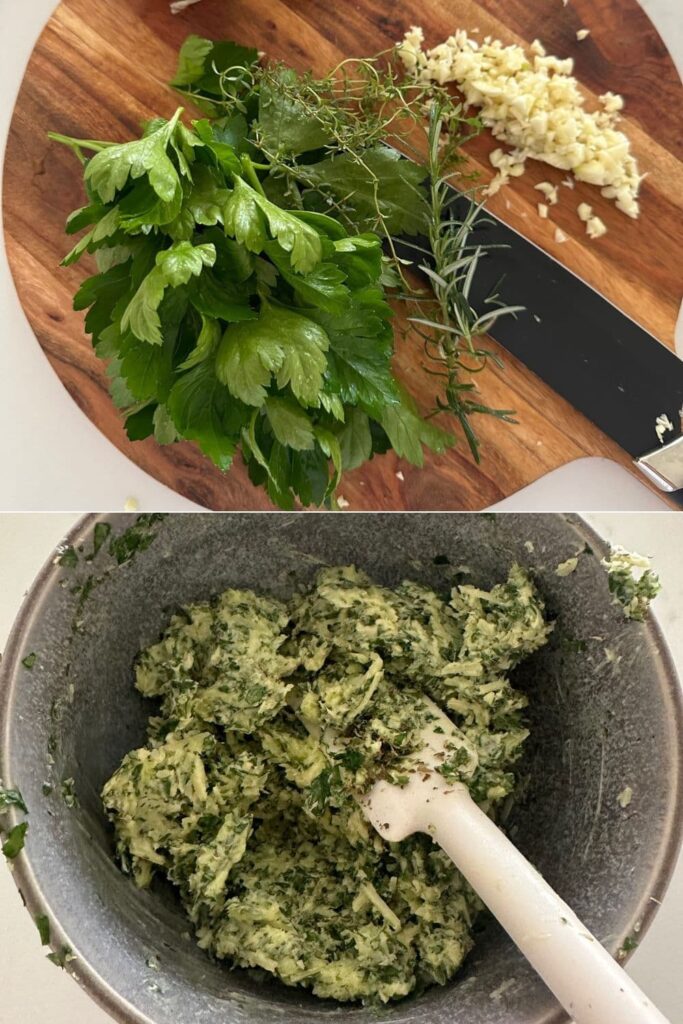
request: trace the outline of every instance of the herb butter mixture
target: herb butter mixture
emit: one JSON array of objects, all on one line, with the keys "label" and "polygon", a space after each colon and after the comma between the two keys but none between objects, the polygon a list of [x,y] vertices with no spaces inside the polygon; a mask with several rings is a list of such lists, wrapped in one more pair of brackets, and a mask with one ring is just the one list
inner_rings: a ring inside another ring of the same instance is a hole
[{"label": "herb butter mixture", "polygon": [[424,586],[406,581],[393,590],[378,586],[354,567],[323,569],[311,590],[285,603],[247,591],[229,590],[214,600],[190,606],[174,617],[160,642],[141,653],[136,670],[137,689],[162,703],[150,721],[148,745],[128,754],[104,788],[103,800],[115,827],[120,864],[144,888],[158,872],[177,886],[201,947],[236,964],[264,968],[288,984],[309,986],[316,995],[340,1000],[387,1001],[453,977],[472,945],[471,927],[481,904],[445,855],[424,834],[393,845],[384,841],[366,821],[354,798],[380,776],[402,783],[406,764],[418,748],[426,693],[447,711],[473,745],[478,763],[472,777],[455,750],[439,769],[449,779],[465,773],[474,798],[490,813],[515,789],[512,768],[527,734],[522,718],[526,697],[512,688],[507,674],[519,661],[545,643],[551,627],[545,622],[542,602],[524,571],[514,565],[507,580],[488,592],[469,585],[457,586],[446,601]]}]

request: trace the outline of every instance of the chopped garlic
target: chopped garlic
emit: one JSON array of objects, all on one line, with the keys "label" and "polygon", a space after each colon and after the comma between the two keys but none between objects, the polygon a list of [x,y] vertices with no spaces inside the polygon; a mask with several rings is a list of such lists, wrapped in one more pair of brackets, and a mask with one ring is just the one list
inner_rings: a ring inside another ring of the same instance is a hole
[{"label": "chopped garlic", "polygon": [[497,193],[502,185],[507,184],[510,177],[520,176],[524,171],[524,163],[520,161],[519,156],[514,153],[506,153],[500,148],[493,150],[489,157],[490,163],[496,168],[497,172],[486,190],[488,195],[493,195]]},{"label": "chopped garlic", "polygon": [[340,494],[337,498],[337,504],[340,509],[345,509],[349,507],[350,503]]},{"label": "chopped garlic", "polygon": [[633,795],[633,788],[627,785],[618,795],[617,800],[622,809],[626,809],[631,803]]},{"label": "chopped garlic", "polygon": [[139,503],[137,499],[133,497],[126,498],[124,505],[124,512],[135,512],[139,510]]},{"label": "chopped garlic", "polygon": [[403,472],[399,470],[400,471],[397,471],[395,475],[398,480],[402,482],[404,482],[405,478]]},{"label": "chopped garlic", "polygon": [[586,233],[590,238],[595,239],[601,237],[607,233],[607,228],[603,221],[597,216],[591,216],[586,223]]},{"label": "chopped garlic", "polygon": [[506,992],[516,984],[517,978],[512,977],[505,980],[495,989],[489,994],[489,998],[494,1001],[498,1001],[502,999]]},{"label": "chopped garlic", "polygon": [[[585,101],[573,72],[573,61],[546,54],[538,39],[531,43],[531,57],[518,45],[504,46],[500,40],[487,37],[480,43],[462,30],[458,30],[446,40],[431,50],[423,50],[424,34],[420,27],[412,27],[397,50],[406,67],[420,82],[457,83],[468,104],[478,107],[483,123],[492,130],[494,137],[512,147],[510,165],[500,163],[488,193],[493,194],[511,178],[523,173],[526,160],[532,158],[571,172],[579,180],[596,185],[627,215],[637,218],[639,210],[637,199],[641,178],[626,135],[614,126],[624,100],[608,92],[601,99],[601,109],[592,112],[585,109]],[[498,150],[500,161],[506,155]]]},{"label": "chopped garlic", "polygon": [[667,414],[664,413],[659,415],[656,419],[655,431],[659,440],[660,444],[664,444],[664,434],[668,431],[674,431],[674,426]]},{"label": "chopped garlic", "polygon": [[586,203],[582,203],[577,207],[577,211],[580,221],[586,222],[592,217],[593,213],[592,207]]},{"label": "chopped garlic", "polygon": [[624,103],[623,97],[612,92],[608,92],[599,96],[599,100],[603,106],[605,113],[617,113],[623,109]]},{"label": "chopped garlic", "polygon": [[548,205],[540,202],[537,206],[538,215],[543,219],[547,219],[549,210]]},{"label": "chopped garlic", "polygon": [[576,32],[576,38],[578,41],[582,41],[586,39],[590,34],[590,29],[583,28]]},{"label": "chopped garlic", "polygon": [[569,236],[560,228],[556,227],[554,235],[555,242],[559,243],[563,243],[567,241]]},{"label": "chopped garlic", "polygon": [[561,185],[570,189],[574,189],[575,185],[573,179],[567,178],[562,180]]},{"label": "chopped garlic", "polygon": [[558,189],[549,182],[543,181],[534,186],[535,189],[542,192],[548,205],[555,205],[558,201]]},{"label": "chopped garlic", "polygon": [[402,41],[399,45],[399,55],[407,71],[412,72],[424,67],[424,55],[422,51],[422,44],[424,40],[423,30],[419,27],[413,26],[410,30],[406,32]]}]

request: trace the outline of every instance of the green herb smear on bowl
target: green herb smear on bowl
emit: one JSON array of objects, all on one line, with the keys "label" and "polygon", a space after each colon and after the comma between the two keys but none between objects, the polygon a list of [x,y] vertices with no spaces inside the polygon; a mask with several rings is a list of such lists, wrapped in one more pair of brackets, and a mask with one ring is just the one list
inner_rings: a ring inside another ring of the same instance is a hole
[{"label": "green herb smear on bowl", "polygon": [[[471,926],[482,905],[449,860],[425,835],[387,844],[366,821],[354,798],[380,776],[401,783],[401,766],[417,750],[425,709],[420,695],[426,693],[450,715],[475,748],[479,766],[467,783],[476,801],[491,815],[516,786],[512,769],[528,733],[521,714],[527,699],[510,685],[509,670],[547,641],[551,626],[545,621],[543,603],[523,569],[513,565],[507,580],[488,592],[469,585],[456,586],[446,601],[422,585],[406,581],[393,590],[376,585],[353,567],[324,569],[309,590],[285,603],[247,591],[230,590],[211,601],[189,606],[173,618],[161,641],[141,653],[135,672],[139,692],[162,703],[150,721],[148,745],[128,754],[103,789],[103,802],[115,827],[117,853],[123,868],[144,888],[158,872],[176,885],[201,947],[240,966],[264,968],[288,984],[309,987],[315,995],[344,1001],[385,1002],[451,979],[472,946]],[[462,777],[459,750],[440,769],[449,780]]]},{"label": "green herb smear on bowl", "polygon": [[[98,356],[107,362],[112,398],[123,414],[131,441],[153,436],[161,444],[192,440],[221,470],[228,470],[239,450],[252,480],[280,507],[334,504],[341,474],[390,449],[414,465],[423,465],[424,447],[440,453],[456,441],[431,418],[444,411],[456,416],[477,461],[480,448],[470,419],[485,412],[508,420],[510,411],[491,409],[479,399],[471,377],[496,356],[476,342],[507,309],[493,296],[481,316],[470,306],[469,289],[484,247],[470,242],[478,206],[461,222],[448,215],[446,182],[458,174],[466,191],[472,178],[461,171],[461,145],[481,128],[444,89],[406,79],[395,50],[374,59],[346,61],[322,80],[276,63],[259,63],[253,48],[191,36],[182,47],[173,87],[207,115],[185,126],[179,108],[171,118],[146,123],[142,139],[124,144],[50,136],[71,148],[82,164],[88,204],[68,217],[67,233],[86,232],[62,262],[67,265],[94,253],[99,272],[85,281],[74,298]],[[400,301],[439,393],[425,418],[392,371],[394,333],[389,299]],[[411,284],[407,270],[422,264],[427,283]],[[413,145],[415,132],[423,145],[428,128],[428,160]],[[411,257],[397,256],[396,236]],[[412,155],[401,160],[390,140]]]}]

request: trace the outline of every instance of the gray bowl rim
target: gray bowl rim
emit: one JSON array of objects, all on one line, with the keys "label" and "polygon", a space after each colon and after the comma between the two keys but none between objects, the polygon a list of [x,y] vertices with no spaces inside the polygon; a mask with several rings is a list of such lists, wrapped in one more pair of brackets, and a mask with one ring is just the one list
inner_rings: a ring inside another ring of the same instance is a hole
[{"label": "gray bowl rim", "polygon": [[[23,637],[56,570],[54,548],[27,591],[12,626],[0,664],[0,780],[11,786],[9,771],[10,758],[9,729],[13,690],[19,666]],[[155,1024],[154,1020],[143,1013],[108,984],[79,952],[69,973],[84,991],[119,1024]],[[662,899],[670,883],[683,841],[683,743],[679,739],[674,777],[674,789],[668,831],[658,851],[659,869],[655,878]],[[683,689],[668,645],[654,613],[650,609],[645,623],[659,653],[675,715],[675,736],[683,738]],[[48,904],[32,870],[28,852],[25,848],[14,862],[11,873],[25,908],[34,919]],[[577,513],[546,513],[563,517],[568,525],[578,529],[589,538],[592,548],[603,557],[609,553],[609,544]],[[61,544],[74,545],[92,530],[97,522],[110,517],[113,513],[88,513],[81,516],[66,533]],[[54,952],[67,946],[77,950],[77,944],[64,933],[59,922],[51,916],[50,947]],[[648,899],[639,918],[639,941],[646,934],[661,904]],[[571,1024],[571,1019],[558,1004],[557,1010],[536,1024]],[[14,807],[9,808],[10,825],[16,824],[20,818]],[[623,966],[634,952],[630,950],[620,961]],[[277,512],[253,512],[254,515],[281,515]],[[328,515],[345,513],[322,513]]]}]

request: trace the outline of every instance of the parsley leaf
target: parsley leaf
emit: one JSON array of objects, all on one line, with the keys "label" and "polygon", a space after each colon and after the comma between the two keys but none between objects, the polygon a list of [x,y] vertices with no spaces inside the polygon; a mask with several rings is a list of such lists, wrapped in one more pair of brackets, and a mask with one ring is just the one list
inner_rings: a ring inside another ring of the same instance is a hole
[{"label": "parsley leaf", "polygon": [[[186,207],[197,225],[212,226],[222,221],[222,211],[229,196],[229,191],[221,182],[218,172],[215,172],[210,168],[200,164],[194,168],[192,186],[186,200]],[[234,157],[238,167],[240,162]]]},{"label": "parsley leaf", "polygon": [[235,400],[216,375],[212,361],[206,360],[179,378],[171,389],[167,404],[169,414],[180,435],[199,444],[202,451],[222,470],[227,470],[231,464],[238,444],[242,425],[248,418],[248,409],[239,401]]},{"label": "parsley leaf", "polygon": [[293,394],[305,405],[314,405],[323,382],[323,374],[327,364],[325,353],[329,346],[327,334],[316,322],[298,312],[266,305],[259,319],[228,327],[219,346],[216,367],[217,375],[234,396],[251,405],[260,406],[266,399],[266,390],[275,374],[278,387],[283,388],[290,384]]},{"label": "parsley leaf", "polygon": [[281,276],[292,288],[293,292],[304,303],[319,307],[326,312],[339,314],[344,311],[351,294],[349,289],[344,285],[347,276],[342,269],[333,263],[321,263],[307,274],[302,275],[292,272],[278,250],[278,246],[273,243],[266,243],[265,250],[272,261],[278,269]]},{"label": "parsley leaf", "polygon": [[315,439],[312,424],[310,419],[297,403],[287,398],[270,397],[265,400],[265,408],[272,429],[277,441],[296,450],[312,449],[315,444]]},{"label": "parsley leaf", "polygon": [[176,75],[170,84],[179,92],[190,97],[194,104],[213,116],[217,115],[226,98],[231,98],[233,102],[240,103],[243,96],[248,93],[251,85],[248,73],[240,74],[241,69],[247,70],[259,59],[256,49],[229,42],[215,42],[191,34],[181,48]]},{"label": "parsley leaf", "polygon": [[346,412],[345,422],[339,433],[339,440],[342,462],[344,471],[354,469],[361,465],[372,456],[372,438],[368,416],[362,409],[355,407],[349,407]]},{"label": "parsley leaf", "polygon": [[186,240],[173,245],[168,249],[160,251],[156,257],[155,266],[144,279],[125,310],[121,319],[121,326],[124,331],[129,329],[137,338],[155,345],[161,345],[163,341],[160,318],[157,312],[168,286],[177,287],[188,282],[192,276],[199,276],[205,266],[212,267],[217,253],[211,243],[195,246]]},{"label": "parsley leaf", "polygon": [[421,186],[428,174],[425,168],[402,156],[395,150],[380,144],[359,156],[351,154],[333,156],[304,168],[305,179],[313,185],[326,188],[342,203],[343,211],[359,232],[378,229],[378,209],[383,219],[385,230],[391,234],[415,235],[426,229],[428,209],[425,194]]},{"label": "parsley leaf", "polygon": [[263,81],[259,93],[258,119],[256,127],[260,143],[265,150],[278,154],[300,154],[321,148],[330,141],[329,133],[312,117],[303,103],[294,96],[288,95],[288,87],[299,80],[296,71],[288,68],[279,68],[271,81]]},{"label": "parsley leaf", "polygon": [[225,229],[252,252],[259,253],[266,247],[266,226],[285,252],[289,253],[292,267],[303,273],[311,270],[322,259],[322,245],[320,236],[314,228],[294,213],[281,209],[239,177],[234,181],[234,188],[224,212]]},{"label": "parsley leaf", "polygon": [[210,40],[192,34],[187,37],[180,49],[176,73],[170,84],[177,87],[191,85],[203,76],[205,69],[207,58],[213,49],[213,44]]},{"label": "parsley leaf", "polygon": [[202,326],[195,347],[188,357],[180,364],[179,369],[190,369],[202,362],[214,353],[221,336],[221,327],[218,320],[202,315]]},{"label": "parsley leaf", "polygon": [[452,441],[451,436],[433,424],[422,419],[417,412],[412,400],[403,392],[401,405],[387,405],[380,414],[379,421],[388,436],[392,446],[397,454],[413,464],[421,467],[424,462],[422,446],[426,446],[437,452],[443,452]]},{"label": "parsley leaf", "polygon": [[99,197],[103,203],[110,203],[131,177],[135,179],[146,174],[152,188],[161,199],[167,202],[171,201],[180,185],[178,172],[166,151],[181,112],[180,107],[170,121],[162,122],[156,130],[136,141],[108,146],[95,154],[85,167],[85,182]]},{"label": "parsley leaf", "polygon": [[326,330],[330,339],[330,347],[326,377],[326,390],[338,394],[344,403],[361,406],[373,415],[378,416],[386,405],[399,403],[399,392],[391,367],[393,349],[391,329],[388,320],[391,314],[379,290],[372,288],[356,292],[342,315],[332,316],[318,310],[311,314]]},{"label": "parsley leaf", "polygon": [[243,137],[238,132],[243,126],[246,133],[246,123],[243,118],[226,125],[222,130],[206,119],[193,122],[196,133],[215,158],[218,166],[225,174],[240,174],[242,169],[233,141],[238,145],[243,141]]},{"label": "parsley leaf", "polygon": [[328,491],[329,483],[328,459],[317,445],[313,450],[293,451],[290,458],[290,486],[295,495],[297,495],[303,505],[307,506],[312,504],[318,506],[322,504]]},{"label": "parsley leaf", "polygon": [[259,315],[249,304],[250,295],[245,293],[245,289],[237,289],[210,270],[205,270],[199,278],[196,286],[190,294],[190,300],[192,304],[202,315],[225,321],[229,323],[253,319]]}]

